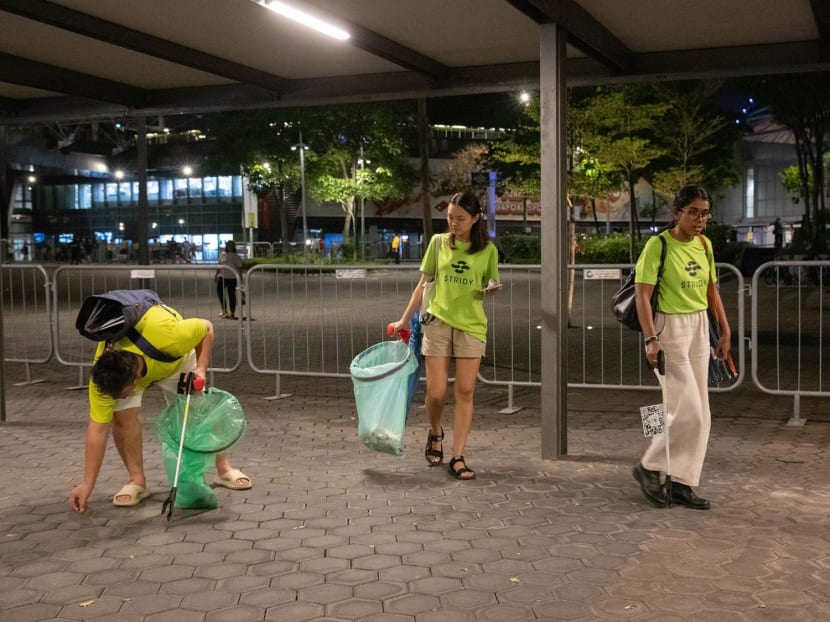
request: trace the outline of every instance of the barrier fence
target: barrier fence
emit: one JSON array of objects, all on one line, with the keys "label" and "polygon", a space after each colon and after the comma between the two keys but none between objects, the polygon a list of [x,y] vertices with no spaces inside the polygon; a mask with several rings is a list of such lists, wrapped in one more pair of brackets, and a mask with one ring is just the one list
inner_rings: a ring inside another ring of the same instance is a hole
[{"label": "barrier fence", "polygon": [[[215,279],[218,265],[108,266],[86,264],[56,268],[50,280],[42,267],[31,265],[3,265],[6,362],[44,363],[54,355],[61,364],[79,368],[79,387],[92,360],[95,344],[80,337],[73,326],[77,312],[87,295],[113,289],[143,287],[155,289],[165,302],[187,316],[213,319],[217,334],[211,372],[233,372],[245,359],[254,372],[275,376],[275,398],[281,396],[281,381],[285,376],[349,377],[349,363],[358,353],[385,338],[386,325],[399,318],[420,275],[416,265],[371,265],[340,268],[329,265],[260,264],[238,277],[239,321],[221,319]],[[732,326],[734,354],[741,375],[712,390],[731,391],[742,383],[746,372],[746,349],[751,351],[752,380],[762,391],[795,396],[795,413],[792,423],[799,425],[798,402],[801,395],[830,396],[826,340],[830,262],[770,262],[756,270],[749,289],[735,266],[718,263],[720,290]],[[610,299],[631,269],[630,265],[573,265],[568,334],[568,386],[572,388],[613,389],[657,389],[657,383],[644,360],[641,336],[617,324],[610,311]],[[541,267],[506,265],[500,268],[504,288],[497,296],[484,299],[489,322],[488,345],[479,376],[482,382],[507,388],[508,409],[513,409],[513,389],[520,386],[541,385]],[[751,338],[746,336],[744,299],[752,294]]]},{"label": "barrier fence", "polygon": [[804,396],[827,397],[830,393],[830,349],[826,343],[830,321],[830,261],[773,261],[760,265],[752,276],[752,291],[756,294],[753,298],[751,315],[752,347],[751,367],[753,383],[764,393],[793,396],[793,416],[790,420],[789,425],[803,425],[804,421],[800,416],[800,398]]},{"label": "barrier fence", "polygon": [[48,275],[42,266],[29,264],[3,264],[2,269],[2,298],[4,339],[3,344],[3,357],[6,362],[23,364],[27,380],[18,384],[27,384],[41,382],[32,378],[30,365],[49,362],[53,355],[53,340],[51,336],[51,325],[52,317]]},{"label": "barrier fence", "polygon": [[[61,364],[78,368],[78,388],[84,388],[84,372],[91,364],[96,348],[95,343],[80,336],[75,327],[75,321],[82,302],[90,295],[117,289],[146,288],[155,290],[163,301],[186,317],[203,317],[214,321],[215,339],[211,368],[211,372],[230,372],[238,368],[242,360],[242,321],[225,320],[219,317],[221,307],[216,288],[216,276],[219,266],[206,264],[198,265],[179,264],[144,267],[102,266],[85,264],[58,267],[53,276],[54,341],[56,358]],[[242,283],[241,276],[237,274],[237,284]]]}]

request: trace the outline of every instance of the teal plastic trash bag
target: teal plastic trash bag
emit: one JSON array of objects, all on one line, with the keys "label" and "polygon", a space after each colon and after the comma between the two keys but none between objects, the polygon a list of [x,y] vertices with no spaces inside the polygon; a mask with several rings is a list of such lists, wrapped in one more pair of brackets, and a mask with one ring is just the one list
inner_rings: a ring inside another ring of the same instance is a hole
[{"label": "teal plastic trash bag", "polygon": [[[213,509],[217,507],[216,495],[205,479],[205,472],[215,469],[215,454],[229,450],[242,436],[246,427],[244,412],[236,397],[221,389],[211,388],[202,393],[195,393],[191,396],[183,447],[175,506],[181,508]],[[186,401],[186,395],[178,395],[176,400],[166,407],[155,421],[155,430],[161,443],[163,463],[171,486],[174,480]]]},{"label": "teal plastic trash bag", "polygon": [[358,435],[362,443],[370,449],[398,456],[402,455],[404,430],[409,400],[411,375],[417,373],[418,363],[408,344],[401,341],[387,341],[372,346],[355,357],[350,366],[358,417]]}]

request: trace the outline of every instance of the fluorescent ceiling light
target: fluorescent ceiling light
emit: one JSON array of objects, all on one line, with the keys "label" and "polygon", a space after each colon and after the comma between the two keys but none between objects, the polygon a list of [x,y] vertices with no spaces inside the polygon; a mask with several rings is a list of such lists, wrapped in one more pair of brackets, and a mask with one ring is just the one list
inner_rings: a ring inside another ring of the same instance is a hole
[{"label": "fluorescent ceiling light", "polygon": [[339,40],[344,41],[350,38],[350,34],[342,29],[296,8],[284,2],[277,0],[273,0],[269,1],[265,0],[263,6],[281,15],[328,36]]}]

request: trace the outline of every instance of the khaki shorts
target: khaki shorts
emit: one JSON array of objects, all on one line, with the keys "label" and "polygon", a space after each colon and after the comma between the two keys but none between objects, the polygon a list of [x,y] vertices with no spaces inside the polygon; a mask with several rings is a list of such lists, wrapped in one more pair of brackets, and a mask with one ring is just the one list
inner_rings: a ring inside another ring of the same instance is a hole
[{"label": "khaki shorts", "polygon": [[484,356],[486,344],[478,339],[460,330],[454,328],[435,318],[432,322],[422,327],[423,332],[422,351],[423,356],[430,356],[464,358],[480,358]]}]

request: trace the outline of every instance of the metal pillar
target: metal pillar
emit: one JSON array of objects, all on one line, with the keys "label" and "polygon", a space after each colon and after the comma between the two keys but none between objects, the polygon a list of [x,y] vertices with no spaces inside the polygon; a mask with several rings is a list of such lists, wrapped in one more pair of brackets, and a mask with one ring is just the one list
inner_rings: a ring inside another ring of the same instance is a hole
[{"label": "metal pillar", "polygon": [[542,458],[553,459],[567,455],[567,249],[565,139],[566,90],[564,68],[566,56],[566,31],[556,24],[542,24],[540,28],[541,170],[542,297],[541,301],[542,323],[542,393],[541,398]]}]

